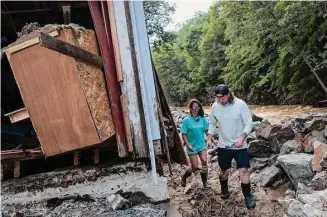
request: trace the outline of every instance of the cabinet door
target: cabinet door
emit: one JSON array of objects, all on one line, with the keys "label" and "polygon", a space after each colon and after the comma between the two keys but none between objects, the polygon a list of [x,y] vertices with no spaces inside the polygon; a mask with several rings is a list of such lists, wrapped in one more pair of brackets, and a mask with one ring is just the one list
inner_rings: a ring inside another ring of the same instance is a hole
[{"label": "cabinet door", "polygon": [[14,75],[22,96],[25,105],[38,136],[43,151],[46,157],[82,148],[96,144],[100,142],[98,134],[95,127],[77,71],[75,61],[73,58],[49,49],[42,47],[38,44],[32,46],[11,54],[7,54]]}]

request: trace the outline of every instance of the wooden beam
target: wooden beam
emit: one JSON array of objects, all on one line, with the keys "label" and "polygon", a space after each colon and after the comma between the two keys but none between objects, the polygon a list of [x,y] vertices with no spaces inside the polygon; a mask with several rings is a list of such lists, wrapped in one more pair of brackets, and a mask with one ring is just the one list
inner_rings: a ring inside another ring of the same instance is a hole
[{"label": "wooden beam", "polygon": [[[29,40],[23,42],[14,46],[10,47],[7,49],[5,51],[11,54],[26,48],[34,45],[39,43],[40,41],[41,40],[37,37],[35,38],[33,38]],[[58,31],[55,31],[48,33],[48,35],[54,37],[59,35]]]},{"label": "wooden beam", "polygon": [[162,155],[162,153],[161,140],[153,140],[154,151],[155,155],[158,155],[156,156],[161,155]]},{"label": "wooden beam", "polygon": [[130,126],[128,111],[127,103],[127,99],[125,94],[124,94],[119,98],[121,99],[122,109],[124,121],[125,131],[127,143],[128,150],[129,152],[133,152],[132,136]]},{"label": "wooden beam", "polygon": [[91,53],[81,48],[68,43],[57,39],[47,35],[43,33],[41,33],[40,38],[40,45],[49,49],[51,49],[61,53],[78,59],[92,64],[98,66],[102,67],[103,66],[103,62],[101,57],[97,55]]},{"label": "wooden beam", "polygon": [[79,158],[80,152],[81,151],[78,150],[74,151],[74,166],[78,166],[79,164]]},{"label": "wooden beam", "polygon": [[39,148],[35,149],[27,149],[24,151],[23,149],[11,150],[5,151],[1,151],[1,161],[18,160],[27,160],[40,158],[45,156],[44,155],[41,149]]},{"label": "wooden beam", "polygon": [[7,114],[5,114],[5,116],[9,116],[11,123],[15,123],[22,120],[26,119],[30,117],[28,112],[27,112],[26,108],[22,108],[22,109],[17,110]]},{"label": "wooden beam", "polygon": [[[88,1],[89,6],[95,28],[98,40],[101,53],[103,58],[105,75],[106,75],[107,86],[109,93],[112,112],[114,122],[116,130],[117,143],[118,151],[120,157],[127,157],[128,155],[125,138],[124,122],[123,121],[120,99],[121,92],[117,77],[115,65],[114,54],[112,47],[111,35],[110,30],[108,14],[108,10],[106,6],[106,2]],[[102,12],[101,9],[100,4],[102,4]]]},{"label": "wooden beam", "polygon": [[1,152],[1,161],[12,159],[17,159],[26,157],[25,156],[25,152],[21,149],[16,149],[18,150],[2,151]]},{"label": "wooden beam", "polygon": [[31,13],[42,12],[46,12],[51,10],[49,9],[35,9],[31,10],[24,10],[8,11],[3,11],[2,9],[1,14],[10,14],[25,13]]},{"label": "wooden beam", "polygon": [[94,163],[97,164],[98,164],[100,159],[99,158],[99,149],[97,146],[94,150]]},{"label": "wooden beam", "polygon": [[112,40],[114,53],[117,72],[118,81],[122,83],[124,79],[122,69],[121,58],[119,50],[119,45],[117,31],[116,23],[115,18],[115,12],[113,7],[113,3],[112,1],[108,1],[108,7],[110,26],[112,36]]},{"label": "wooden beam", "polygon": [[14,178],[19,178],[21,175],[20,170],[21,166],[21,162],[19,160],[15,160],[14,163]]},{"label": "wooden beam", "polygon": [[3,163],[1,163],[1,182],[4,178],[3,171]]}]

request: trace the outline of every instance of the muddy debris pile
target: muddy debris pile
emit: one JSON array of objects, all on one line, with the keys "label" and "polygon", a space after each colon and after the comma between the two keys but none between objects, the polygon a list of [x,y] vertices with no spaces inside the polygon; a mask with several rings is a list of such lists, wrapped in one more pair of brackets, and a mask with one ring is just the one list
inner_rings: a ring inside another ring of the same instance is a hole
[{"label": "muddy debris pile", "polygon": [[[203,190],[199,181],[193,177],[193,181],[184,189],[179,186],[180,172],[184,168],[177,168],[176,172],[170,181],[170,186],[173,192],[177,195],[189,195],[188,200],[185,205],[179,207],[179,211],[186,216],[212,216],[213,212],[216,216],[271,216],[271,213],[277,213],[273,216],[296,217],[300,212],[302,216],[327,216],[327,121],[327,114],[315,113],[292,119],[283,120],[281,124],[272,124],[267,120],[263,120],[256,116],[255,126],[247,139],[249,146],[248,150],[251,157],[251,177],[252,187],[257,200],[257,208],[253,211],[249,211],[243,208],[244,201],[240,192],[240,184],[235,162],[231,171],[230,186],[237,191],[232,193],[232,198],[227,202],[221,201],[216,194],[220,195],[219,176],[219,168],[217,164],[217,156],[209,156],[209,167],[210,167],[209,178],[210,188]],[[182,111],[173,111],[172,113],[175,119],[177,126],[180,126],[183,119],[189,113]],[[236,207],[229,210],[234,214],[224,213],[233,203]],[[205,192],[208,197],[200,196]],[[271,191],[280,193],[266,193]],[[171,199],[174,201],[174,194]],[[203,198],[200,201],[196,198]],[[270,214],[267,210],[271,210]]]},{"label": "muddy debris pile", "polygon": [[1,187],[1,195],[2,205],[1,216],[86,216],[128,216],[132,217],[137,216],[150,216],[159,217],[166,216],[167,211],[158,204],[170,201],[166,177],[158,177],[158,181],[157,185],[152,183],[151,176],[143,162],[122,162],[119,164],[113,162],[109,164],[102,164],[98,166],[88,166],[80,168],[68,168],[56,171],[32,175],[16,179],[12,179],[3,181]]}]

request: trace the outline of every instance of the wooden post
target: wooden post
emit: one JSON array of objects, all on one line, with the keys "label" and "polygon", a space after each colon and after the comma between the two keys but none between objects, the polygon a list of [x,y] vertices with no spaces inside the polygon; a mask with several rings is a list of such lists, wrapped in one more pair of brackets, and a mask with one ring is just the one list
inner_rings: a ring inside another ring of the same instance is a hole
[{"label": "wooden post", "polygon": [[1,180],[5,179],[4,178],[3,173],[3,163],[1,163]]},{"label": "wooden post", "polygon": [[[107,85],[108,90],[110,99],[112,112],[113,116],[113,120],[116,128],[116,132],[118,151],[120,157],[127,157],[128,155],[125,139],[125,132],[124,128],[120,98],[121,92],[117,76],[115,64],[114,53],[111,38],[111,33],[109,23],[108,9],[105,1],[101,2],[97,1],[88,1],[89,7],[91,13],[97,36],[101,53],[103,58],[104,69],[106,77]],[[101,9],[100,4],[102,4],[102,12]]]},{"label": "wooden post", "polygon": [[15,161],[14,162],[14,178],[19,178],[21,174],[20,173],[20,163],[22,163],[18,160],[17,160]]},{"label": "wooden post", "polygon": [[99,148],[95,148],[94,151],[94,163],[97,164],[99,163]]},{"label": "wooden post", "polygon": [[40,40],[40,45],[47,48],[58,52],[78,59],[95,65],[101,67],[103,66],[103,62],[101,57],[76,46],[60,40],[50,36],[41,32],[39,40]]},{"label": "wooden post", "polygon": [[79,164],[79,158],[80,152],[81,151],[78,150],[74,151],[74,166],[78,166]]}]

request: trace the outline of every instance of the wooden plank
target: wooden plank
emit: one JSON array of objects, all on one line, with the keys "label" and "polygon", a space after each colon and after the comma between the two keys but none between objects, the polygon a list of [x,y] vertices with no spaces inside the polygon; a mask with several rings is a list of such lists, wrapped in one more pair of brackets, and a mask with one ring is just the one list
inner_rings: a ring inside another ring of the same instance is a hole
[{"label": "wooden plank", "polygon": [[[76,66],[77,70],[86,98],[91,113],[101,141],[103,141],[115,135],[115,127],[113,121],[109,100],[108,92],[106,87],[106,83],[103,71],[98,67],[94,65],[76,59]],[[96,55],[100,53],[95,33],[93,30],[85,30],[82,32],[77,33],[71,29],[64,29],[60,30],[60,34],[66,37],[60,37],[60,39],[66,42],[82,48]]]},{"label": "wooden plank", "polygon": [[83,89],[76,70],[76,66],[74,58],[70,57],[49,49],[44,48],[38,44],[15,53],[7,55],[22,97],[25,105],[29,112],[34,128],[37,133],[43,151],[46,157],[94,145],[101,142],[100,141],[86,101]]},{"label": "wooden plank", "polygon": [[94,151],[94,163],[97,164],[98,164],[100,160],[99,157],[99,152],[100,152],[99,148],[95,148]]},{"label": "wooden plank", "polygon": [[[159,80],[159,78],[156,70],[154,66],[154,70],[156,85],[158,89],[158,95],[160,96],[161,106],[162,112],[166,114],[169,118],[171,125],[172,123],[174,138],[174,143],[176,151],[177,152],[173,154],[177,154],[179,155],[175,157],[175,161],[177,161],[177,157],[180,164],[183,164],[187,166],[189,165],[185,151],[181,140],[175,123],[167,101],[165,97],[163,89]],[[153,64],[153,60],[151,60],[152,62]]]},{"label": "wooden plank", "polygon": [[137,69],[137,64],[133,65],[132,51],[134,51],[134,47],[131,44],[130,38],[132,39],[134,34],[130,31],[126,16],[125,3],[128,4],[128,2],[120,1],[112,1],[107,3],[113,6],[114,13],[110,13],[115,16],[115,20],[117,32],[118,47],[114,46],[113,49],[119,49],[120,59],[124,80],[121,84],[122,89],[122,93],[126,95],[128,118],[132,135],[133,151],[134,157],[139,158],[144,158],[148,157],[148,150],[145,132],[145,120],[143,115],[144,113],[142,105],[142,99],[141,94],[137,86],[139,86],[139,80],[136,75]]},{"label": "wooden plank", "polygon": [[112,1],[108,1],[108,11],[109,15],[110,27],[111,30],[113,47],[115,59],[117,73],[117,77],[119,82],[123,82],[124,80],[122,69],[121,56],[120,56],[118,39],[117,30],[113,5],[113,3]]},{"label": "wooden plank", "polygon": [[21,149],[5,151],[1,151],[1,161],[18,160],[27,160],[40,158],[44,157],[42,150],[38,148],[39,149],[26,149],[25,151]]},{"label": "wooden plank", "polygon": [[[11,47],[5,50],[7,51],[5,52],[14,53],[21,50],[34,45],[40,42],[40,41],[39,37],[34,37],[36,38],[33,38],[29,40],[23,42],[14,46]],[[59,35],[58,31],[53,31],[47,34],[50,35],[48,36],[54,37]]]},{"label": "wooden plank", "polygon": [[4,178],[3,167],[3,163],[1,163],[1,182]]},{"label": "wooden plank", "polygon": [[133,152],[132,136],[130,126],[128,111],[127,106],[127,99],[125,94],[124,94],[119,98],[121,99],[122,109],[124,121],[125,131],[127,143],[128,150],[129,152]]},{"label": "wooden plank", "polygon": [[[89,7],[91,13],[97,36],[100,48],[104,63],[104,68],[109,94],[113,117],[114,122],[116,130],[117,143],[118,151],[120,157],[127,157],[128,155],[125,138],[125,133],[121,108],[120,98],[121,92],[117,77],[114,61],[114,54],[112,48],[110,29],[108,21],[108,11],[104,4],[106,2],[88,1]],[[101,9],[100,4],[104,5],[102,12]],[[101,17],[103,11],[105,16],[106,17]]]},{"label": "wooden plank", "polygon": [[162,153],[161,140],[155,140],[153,141],[154,151],[155,155],[162,155]]},{"label": "wooden plank", "polygon": [[25,154],[23,150],[22,149],[18,149],[18,150],[5,151],[1,151],[1,161],[12,159],[17,159],[26,157],[25,156]]},{"label": "wooden plank", "polygon": [[74,166],[78,166],[79,164],[80,151],[79,150],[75,150],[77,151],[74,151]]},{"label": "wooden plank", "polygon": [[15,160],[14,163],[14,178],[19,178],[21,175],[20,170],[21,166],[21,162],[19,160]]},{"label": "wooden plank", "polygon": [[26,109],[27,108],[24,108],[17,110],[13,112],[6,114],[5,115],[5,116],[9,116],[11,123],[15,123],[22,120],[29,118],[29,115]]},{"label": "wooden plank", "polygon": [[47,35],[43,33],[40,33],[40,42],[41,46],[48,48],[61,53],[81,60],[101,67],[103,66],[102,58],[100,56],[96,55],[93,54],[81,48],[70,44],[63,41]]},{"label": "wooden plank", "polygon": [[21,50],[31,46],[39,43],[39,38],[35,38],[31,39],[15,46],[11,47],[6,50],[6,52],[13,53],[14,53]]}]

